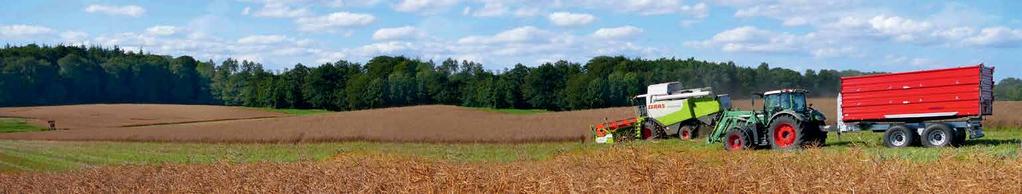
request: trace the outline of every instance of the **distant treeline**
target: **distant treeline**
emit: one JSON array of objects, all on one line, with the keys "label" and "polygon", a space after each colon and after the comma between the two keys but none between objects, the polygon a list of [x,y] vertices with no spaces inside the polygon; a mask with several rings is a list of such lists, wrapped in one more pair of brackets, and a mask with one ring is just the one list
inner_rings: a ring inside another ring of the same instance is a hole
[{"label": "distant treeline", "polygon": [[[659,59],[653,60],[606,56],[594,57],[584,64],[561,61],[530,67],[518,64],[512,68],[495,71],[485,70],[481,64],[469,61],[444,60],[439,63],[397,56],[378,56],[363,64],[340,61],[309,67],[299,64],[283,71],[267,71],[259,63],[229,59],[217,64],[212,61],[198,61],[188,56],[172,57],[125,50],[78,46],[42,46],[30,45],[0,48],[0,106],[15,106],[102,103],[149,103],[216,104],[284,108],[317,108],[333,110],[349,110],[427,104],[445,104],[477,107],[568,110],[631,105],[630,97],[645,92],[646,85],[670,81],[680,81],[686,88],[713,87],[719,93],[727,93],[739,98],[746,98],[756,92],[782,88],[806,88],[815,96],[835,96],[841,76],[867,74],[859,71],[811,70],[799,72],[783,68],[771,68],[765,63],[754,68],[738,66],[732,62],[717,63],[687,59]],[[1022,100],[1022,80],[1007,79],[997,85],[999,100]]]}]

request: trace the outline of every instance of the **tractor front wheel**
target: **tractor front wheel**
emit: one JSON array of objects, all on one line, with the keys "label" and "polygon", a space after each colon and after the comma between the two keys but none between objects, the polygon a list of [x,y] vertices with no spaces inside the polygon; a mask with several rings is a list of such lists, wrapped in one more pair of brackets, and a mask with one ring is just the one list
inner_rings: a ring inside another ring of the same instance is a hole
[{"label": "tractor front wheel", "polygon": [[774,119],[769,128],[768,139],[770,144],[773,149],[796,149],[802,147],[809,135],[807,130],[804,129],[801,122],[797,121],[793,116],[784,115]]},{"label": "tractor front wheel", "polygon": [[748,149],[752,148],[752,139],[750,134],[748,130],[744,130],[741,128],[733,128],[728,131],[725,137],[723,144],[725,150],[732,151],[736,151],[741,150]]}]

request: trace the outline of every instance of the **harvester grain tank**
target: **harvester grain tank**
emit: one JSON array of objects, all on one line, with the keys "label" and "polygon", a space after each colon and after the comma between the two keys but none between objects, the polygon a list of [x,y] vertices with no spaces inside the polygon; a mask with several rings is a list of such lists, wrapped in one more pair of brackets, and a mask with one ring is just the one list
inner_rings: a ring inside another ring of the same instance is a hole
[{"label": "harvester grain tank", "polygon": [[730,98],[726,95],[715,95],[710,88],[683,89],[679,82],[667,82],[648,86],[646,94],[639,95],[633,98],[637,117],[602,123],[592,127],[593,132],[597,143],[611,143],[617,141],[624,141],[637,138],[648,139],[671,137],[677,137],[683,139],[691,139],[699,136],[700,132],[708,130],[715,124],[719,112],[730,108]]},{"label": "harvester grain tank", "polygon": [[838,99],[838,132],[866,130],[877,132],[884,132],[883,141],[886,147],[903,147],[920,144],[927,147],[960,146],[968,139],[976,139],[984,136],[981,123],[984,116],[993,114],[993,91],[994,83],[993,78],[994,68],[980,64],[974,66],[874,75],[841,78],[841,90]]}]

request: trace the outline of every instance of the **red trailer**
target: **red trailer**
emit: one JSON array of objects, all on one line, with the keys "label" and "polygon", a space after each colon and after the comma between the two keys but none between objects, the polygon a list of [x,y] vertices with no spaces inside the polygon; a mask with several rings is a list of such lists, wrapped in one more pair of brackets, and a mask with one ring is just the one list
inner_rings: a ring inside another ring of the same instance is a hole
[{"label": "red trailer", "polygon": [[966,139],[975,139],[983,136],[981,123],[983,116],[993,114],[993,76],[994,68],[980,64],[974,66],[885,74],[848,77],[841,78],[841,89],[838,99],[838,127],[840,131],[872,130],[878,132],[885,132],[884,143],[889,147],[903,147],[915,144],[921,144],[930,147],[955,146],[963,144]]}]

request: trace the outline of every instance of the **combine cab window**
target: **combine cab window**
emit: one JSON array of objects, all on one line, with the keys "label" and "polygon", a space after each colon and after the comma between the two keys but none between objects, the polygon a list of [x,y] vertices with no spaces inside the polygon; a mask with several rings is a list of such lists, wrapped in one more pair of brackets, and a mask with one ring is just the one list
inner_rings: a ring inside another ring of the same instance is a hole
[{"label": "combine cab window", "polygon": [[647,116],[646,103],[645,98],[634,98],[632,99],[633,105],[637,106],[636,107],[637,115],[643,116]]}]

